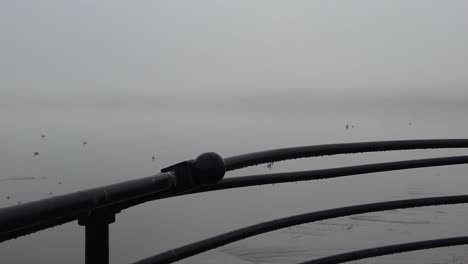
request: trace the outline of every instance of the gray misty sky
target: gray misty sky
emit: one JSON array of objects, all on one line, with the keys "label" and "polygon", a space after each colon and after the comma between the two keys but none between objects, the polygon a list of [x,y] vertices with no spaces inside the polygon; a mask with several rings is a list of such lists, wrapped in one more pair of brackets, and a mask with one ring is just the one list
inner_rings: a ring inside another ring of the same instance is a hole
[{"label": "gray misty sky", "polygon": [[395,0],[387,1],[370,0],[340,1],[291,1],[255,0],[223,1],[215,0],[193,1],[130,1],[108,0],[95,1],[41,0],[0,0],[0,96],[16,95],[158,95],[198,94],[235,95],[283,94],[306,95],[363,95],[415,96],[419,94],[434,96],[468,97],[468,8],[468,1]]}]

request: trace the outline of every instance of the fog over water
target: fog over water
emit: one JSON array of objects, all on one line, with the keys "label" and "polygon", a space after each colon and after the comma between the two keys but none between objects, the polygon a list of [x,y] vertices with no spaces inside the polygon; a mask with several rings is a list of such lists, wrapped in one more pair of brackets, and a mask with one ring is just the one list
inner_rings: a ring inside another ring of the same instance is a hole
[{"label": "fog over water", "polygon": [[[254,151],[294,146],[363,141],[468,137],[468,1],[410,0],[297,1],[249,0],[224,1],[212,0],[187,1],[51,0],[0,1],[0,206],[4,207],[102,185],[152,175],[165,167],[213,150],[225,157]],[[347,177],[338,179],[254,187],[186,196],[143,204],[120,213],[111,228],[111,261],[118,264],[129,263],[165,250],[230,230],[281,217],[317,210],[367,202],[467,193],[466,164]],[[205,263],[295,263],[303,260],[365,247],[463,234],[467,222],[466,205],[385,212],[349,217],[294,227],[234,243],[184,261],[188,264]],[[84,263],[84,228],[72,223],[0,244],[0,263]],[[407,159],[467,154],[468,149],[393,152],[322,157],[274,163],[271,172],[292,171]],[[467,263],[468,247],[454,247],[380,258],[358,263]],[[268,166],[262,165],[231,172],[226,177],[270,172]]]},{"label": "fog over water", "polygon": [[[0,116],[2,132],[0,139],[0,206],[7,206],[97,186],[154,174],[164,167],[195,157],[204,152],[215,151],[224,157],[249,152],[282,147],[319,144],[383,140],[441,138],[464,138],[468,135],[467,104],[452,102],[408,102],[382,99],[380,106],[368,101],[336,100],[301,97],[196,97],[191,100],[187,97],[147,98],[142,99],[106,97],[100,98],[38,98],[27,103],[32,98],[10,98],[18,103],[4,104]],[[452,166],[370,174],[337,179],[244,188],[193,195],[146,203],[118,214],[116,223],[111,225],[111,263],[129,263],[162,251],[220,233],[264,221],[301,213],[359,203],[467,193],[466,165]],[[468,220],[465,205],[457,205],[382,212],[342,218],[284,229],[228,245],[185,261],[184,263],[292,263],[327,255],[370,246],[462,235]],[[82,263],[84,259],[84,228],[72,223],[0,244],[1,263]],[[467,149],[453,150],[423,150],[321,157],[274,163],[271,172],[313,169],[397,160],[467,154]],[[365,263],[408,263],[415,262],[462,263],[468,259],[466,246],[379,258]],[[226,177],[270,172],[266,164],[228,173]]]}]

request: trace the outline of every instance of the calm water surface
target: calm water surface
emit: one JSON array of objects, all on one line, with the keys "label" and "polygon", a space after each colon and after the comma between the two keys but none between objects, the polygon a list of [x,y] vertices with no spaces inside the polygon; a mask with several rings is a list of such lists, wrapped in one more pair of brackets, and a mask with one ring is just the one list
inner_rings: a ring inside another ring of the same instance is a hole
[{"label": "calm water surface", "polygon": [[[468,125],[465,108],[448,105],[420,104],[416,106],[398,105],[372,106],[336,104],[329,107],[318,108],[289,104],[291,111],[273,110],[268,107],[250,107],[251,101],[232,108],[212,104],[205,107],[93,107],[69,107],[65,105],[50,107],[3,107],[0,113],[2,129],[0,139],[0,206],[4,207],[83,189],[154,174],[166,166],[195,157],[204,152],[215,151],[225,157],[248,152],[282,147],[345,142],[426,138],[468,138]],[[467,165],[453,166],[371,174],[338,179],[255,187],[181,197],[144,204],[120,213],[111,228],[111,263],[129,263],[165,250],[217,234],[263,221],[318,210],[373,201],[381,201],[443,195],[466,194],[468,185]],[[295,263],[308,259],[373,246],[467,234],[468,217],[466,205],[458,205],[393,211],[348,217],[288,228],[228,245],[185,261],[183,263]],[[84,228],[74,222],[0,244],[0,262],[5,263],[84,263]],[[335,156],[282,162],[273,164],[272,172],[311,169],[405,159],[467,154],[468,150],[431,150]],[[468,248],[461,246],[450,248],[396,255],[363,261],[358,263],[465,263],[468,259]],[[269,172],[266,166],[257,166],[229,173],[226,177]]]}]

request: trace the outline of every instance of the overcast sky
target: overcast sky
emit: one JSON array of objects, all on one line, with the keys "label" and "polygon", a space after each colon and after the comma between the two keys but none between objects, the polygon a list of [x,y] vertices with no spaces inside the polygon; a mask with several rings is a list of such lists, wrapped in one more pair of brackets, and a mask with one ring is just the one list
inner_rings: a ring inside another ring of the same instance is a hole
[{"label": "overcast sky", "polygon": [[395,95],[468,96],[468,1],[393,0],[345,1],[300,1],[246,0],[224,1],[215,0],[195,1],[129,1],[107,0],[96,1],[0,0],[0,95],[148,95],[183,94],[256,95],[261,94],[328,95]]}]

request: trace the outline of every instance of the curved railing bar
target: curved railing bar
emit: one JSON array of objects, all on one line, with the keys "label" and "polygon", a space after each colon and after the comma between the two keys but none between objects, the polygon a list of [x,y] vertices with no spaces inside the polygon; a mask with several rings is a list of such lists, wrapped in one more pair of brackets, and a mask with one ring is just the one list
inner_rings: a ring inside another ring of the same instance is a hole
[{"label": "curved railing bar", "polygon": [[227,244],[258,235],[280,229],[302,224],[329,219],[359,214],[398,209],[440,205],[468,203],[468,195],[457,195],[453,196],[434,197],[383,202],[364,204],[331,209],[282,218],[250,226],[232,231],[193,243],[144,259],[134,263],[139,264],[164,264],[171,263],[208,251]]},{"label": "curved railing bar", "polygon": [[[415,160],[391,162],[361,165],[345,167],[316,170],[281,173],[226,178],[215,184],[197,188],[182,193],[178,193],[172,190],[167,191],[163,191],[157,194],[143,196],[130,200],[117,202],[107,208],[117,212],[133,206],[153,200],[204,192],[235,188],[269,184],[324,179],[378,172],[416,168],[464,164],[468,163],[468,156],[454,156],[452,157],[432,158]],[[79,219],[82,215],[78,213],[74,213],[60,217],[48,218],[47,221],[33,223],[25,228],[14,230],[10,230],[7,232],[0,232],[0,242],[5,241],[59,225]]]},{"label": "curved railing bar", "polygon": [[342,263],[374,257],[420,250],[445,247],[455,246],[468,244],[468,236],[459,236],[450,238],[429,240],[407,243],[398,244],[385,246],[354,251],[346,253],[329,256],[313,260],[302,262],[298,264],[333,264]]},{"label": "curved railing bar", "polygon": [[119,204],[119,211],[148,201],[166,198],[174,196],[178,196],[206,192],[228,189],[245,187],[280,183],[304,181],[325,179],[364,174],[388,171],[400,170],[416,168],[443,166],[461,164],[468,164],[468,155],[463,156],[457,156],[400,161],[370,164],[333,168],[326,169],[279,173],[225,178],[216,184],[199,187],[190,190],[180,194],[175,194],[172,192],[162,192],[154,195],[144,196]]},{"label": "curved railing bar", "polygon": [[356,143],[347,143],[320,145],[304,146],[278,149],[256,152],[225,158],[226,170],[229,171],[270,162],[274,162],[284,160],[310,157],[343,154],[399,150],[427,149],[450,148],[464,148],[468,147],[468,139],[430,139],[426,140],[409,140],[387,141],[364,142]]}]

